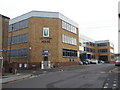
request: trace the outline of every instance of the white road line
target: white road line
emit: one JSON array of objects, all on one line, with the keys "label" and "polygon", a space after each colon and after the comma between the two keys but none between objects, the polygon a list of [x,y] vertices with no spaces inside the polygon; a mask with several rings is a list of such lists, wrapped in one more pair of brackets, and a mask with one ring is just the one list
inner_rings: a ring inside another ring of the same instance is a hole
[{"label": "white road line", "polygon": [[108,88],[108,85],[110,84],[106,83],[105,82],[104,88]]},{"label": "white road line", "polygon": [[106,86],[104,86],[104,88],[109,88]]},{"label": "white road line", "polygon": [[99,72],[102,73],[106,73],[104,72]]},{"label": "white road line", "polygon": [[118,86],[116,85],[118,84],[113,84],[114,87]]}]

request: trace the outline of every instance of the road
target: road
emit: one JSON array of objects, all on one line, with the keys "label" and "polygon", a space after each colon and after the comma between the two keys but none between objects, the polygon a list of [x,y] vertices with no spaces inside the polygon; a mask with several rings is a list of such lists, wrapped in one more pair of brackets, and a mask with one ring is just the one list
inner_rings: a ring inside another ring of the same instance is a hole
[{"label": "road", "polygon": [[93,64],[89,64],[91,65],[83,65],[78,69],[65,71],[51,72],[42,74],[35,76],[32,77],[27,79],[13,82],[5,84],[3,84],[3,88],[118,88],[120,84],[119,85],[118,75],[119,71],[119,67],[114,66],[114,64],[97,64],[99,65]]}]

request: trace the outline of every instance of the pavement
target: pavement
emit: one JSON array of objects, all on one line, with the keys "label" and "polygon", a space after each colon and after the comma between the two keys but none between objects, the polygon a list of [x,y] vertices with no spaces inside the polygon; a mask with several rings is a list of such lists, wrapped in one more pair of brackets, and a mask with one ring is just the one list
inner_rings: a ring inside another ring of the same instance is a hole
[{"label": "pavement", "polygon": [[19,80],[31,77],[33,75],[31,74],[27,74],[21,73],[17,73],[17,74],[5,76],[2,76],[2,81],[1,79],[2,83],[1,81],[0,83],[4,84],[10,82]]}]

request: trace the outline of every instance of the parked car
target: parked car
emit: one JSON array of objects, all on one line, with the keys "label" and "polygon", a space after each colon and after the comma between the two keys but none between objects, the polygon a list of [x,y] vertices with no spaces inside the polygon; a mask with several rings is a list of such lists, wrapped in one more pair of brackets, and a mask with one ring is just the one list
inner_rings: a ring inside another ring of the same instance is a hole
[{"label": "parked car", "polygon": [[105,62],[101,60],[100,63],[104,64]]},{"label": "parked car", "polygon": [[78,63],[81,65],[83,65],[83,62],[81,61]]},{"label": "parked car", "polygon": [[86,60],[81,61],[83,62],[83,65],[88,65],[90,63]]},{"label": "parked car", "polygon": [[106,63],[102,60],[98,60],[98,63],[103,63],[101,64]]},{"label": "parked car", "polygon": [[88,59],[85,60],[88,61],[89,65],[90,64],[92,60]]},{"label": "parked car", "polygon": [[116,60],[115,62],[115,66],[120,66],[120,60]]},{"label": "parked car", "polygon": [[91,64],[98,64],[98,60],[91,60]]}]

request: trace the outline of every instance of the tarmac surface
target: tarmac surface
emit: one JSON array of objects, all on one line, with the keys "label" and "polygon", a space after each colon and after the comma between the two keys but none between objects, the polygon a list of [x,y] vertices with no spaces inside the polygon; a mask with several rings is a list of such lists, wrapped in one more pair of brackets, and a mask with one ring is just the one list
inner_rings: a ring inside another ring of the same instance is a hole
[{"label": "tarmac surface", "polygon": [[[3,84],[3,88],[114,88],[114,89],[119,87],[119,80],[115,81],[114,80],[118,78],[118,73],[114,73],[119,71],[117,69],[115,70],[113,69],[118,68],[113,65],[115,64],[102,64],[94,65],[96,64],[92,64],[90,65],[73,66],[69,67],[59,68],[48,70],[33,71],[35,70],[19,71],[22,72],[26,72],[26,74],[32,74],[32,76],[28,78],[25,79],[12,82]],[[107,80],[111,79],[109,80],[112,80],[106,84],[106,82]],[[109,83],[112,82],[116,82],[116,84],[112,83]],[[106,86],[104,85],[108,85]],[[110,86],[112,87],[109,87]]]}]

